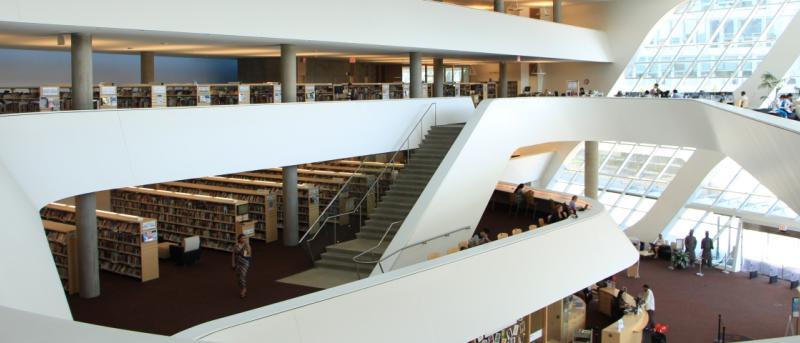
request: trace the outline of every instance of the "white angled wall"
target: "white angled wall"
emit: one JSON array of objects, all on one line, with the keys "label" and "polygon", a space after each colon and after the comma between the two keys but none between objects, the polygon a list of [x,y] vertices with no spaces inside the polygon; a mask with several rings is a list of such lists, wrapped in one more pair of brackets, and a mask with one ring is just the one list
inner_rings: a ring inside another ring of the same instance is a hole
[{"label": "white angled wall", "polygon": [[[440,124],[466,121],[475,108],[469,98],[431,99],[255,105],[101,111],[58,112],[0,116],[0,217],[4,218],[0,228],[6,235],[0,242],[0,266],[4,278],[0,286],[0,305],[65,318],[70,316],[37,211],[48,202],[75,195],[128,186],[291,165],[387,152],[397,149],[431,103],[436,104],[423,122],[426,127],[433,124],[434,112]],[[411,146],[418,144],[420,137],[415,130]]]},{"label": "white angled wall", "polygon": [[345,2],[325,0],[289,1],[234,1],[223,4],[215,0],[197,0],[190,3],[178,1],[140,0],[132,7],[129,3],[99,0],[66,1],[52,0],[5,0],[0,22],[27,24],[46,31],[65,32],[85,30],[95,32],[109,31],[118,34],[149,37],[213,38],[256,45],[290,43],[332,46],[338,51],[354,48],[398,52],[439,50],[474,54],[489,54],[515,56],[531,56],[582,61],[610,61],[607,36],[604,32],[431,1],[415,0],[349,0]]},{"label": "white angled wall", "polygon": [[[800,209],[800,193],[792,191],[800,188],[800,174],[796,173],[796,161],[800,159],[800,123],[712,102],[674,99],[564,98],[516,98],[490,100],[480,103],[476,115],[471,118],[405,220],[386,251],[387,256],[405,246],[424,241],[462,227],[475,227],[494,190],[496,182],[502,175],[510,155],[520,147],[549,142],[588,140],[617,140],[667,145],[688,146],[719,152],[737,161],[793,209]],[[413,264],[425,259],[426,251],[405,251],[389,259],[384,266],[396,268]],[[434,249],[451,246],[469,237],[469,233],[460,233],[427,245]],[[546,127],[533,136],[529,130],[533,127]],[[461,197],[464,193],[473,197]]]}]

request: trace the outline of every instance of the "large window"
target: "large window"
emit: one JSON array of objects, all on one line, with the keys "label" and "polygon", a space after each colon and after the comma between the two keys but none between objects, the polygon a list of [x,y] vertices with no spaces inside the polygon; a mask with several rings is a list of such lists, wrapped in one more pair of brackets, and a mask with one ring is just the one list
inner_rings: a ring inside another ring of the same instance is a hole
[{"label": "large window", "polygon": [[800,0],[689,0],[677,7],[648,37],[628,66],[621,80],[615,85],[613,92],[645,91],[658,82],[662,90],[677,89],[682,92],[696,92],[701,90],[709,92],[733,91],[750,77],[800,8]]},{"label": "large window", "polygon": [[[637,222],[650,210],[680,169],[693,154],[695,149],[623,142],[601,142],[599,146],[600,154],[600,162],[598,192],[599,201],[605,205],[613,218],[623,229],[629,227]],[[553,190],[573,194],[584,194],[584,150],[582,146],[576,150],[562,167],[548,187]]]},{"label": "large window", "polygon": [[[451,82],[460,83],[464,75],[468,75],[469,70],[469,66],[445,66],[445,78],[444,82]],[[422,80],[426,83],[433,83],[434,73],[434,67],[431,65],[423,65],[421,72]],[[402,66],[402,83],[410,83],[410,66]]]},{"label": "large window", "polygon": [[777,225],[794,222],[800,224],[800,218],[796,213],[732,159],[726,158],[715,167],[698,188],[670,228],[665,231],[668,239],[684,238],[692,228],[697,232],[709,231],[712,236],[716,235],[717,230],[716,226],[718,217],[722,219],[719,223],[724,227],[738,225],[738,221],[729,222],[733,216],[756,219],[762,222],[773,222]]}]

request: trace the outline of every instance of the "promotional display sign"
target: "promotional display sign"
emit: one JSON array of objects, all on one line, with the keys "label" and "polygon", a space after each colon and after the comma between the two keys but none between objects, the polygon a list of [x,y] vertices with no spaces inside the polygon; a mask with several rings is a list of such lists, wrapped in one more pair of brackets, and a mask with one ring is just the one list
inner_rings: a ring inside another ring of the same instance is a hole
[{"label": "promotional display sign", "polygon": [[167,107],[167,93],[165,85],[152,85],[151,88],[151,107],[156,108]]},{"label": "promotional display sign", "polygon": [[250,86],[248,85],[239,85],[238,90],[238,103],[241,104],[250,104]]},{"label": "promotional display sign", "polygon": [[800,298],[796,297],[792,297],[792,317],[796,318],[800,318]]},{"label": "promotional display sign", "polygon": [[99,109],[117,109],[117,86],[100,86],[100,100]]},{"label": "promotional display sign", "polygon": [[305,102],[315,102],[315,98],[316,94],[314,85],[306,85],[305,88]]},{"label": "promotional display sign", "polygon": [[39,108],[41,112],[58,111],[60,110],[60,98],[59,87],[55,86],[53,87],[40,87],[40,91]]},{"label": "promotional display sign", "polygon": [[281,85],[279,84],[275,84],[274,87],[274,102],[277,103],[281,103],[282,101],[282,94]]},{"label": "promotional display sign", "polygon": [[211,102],[210,87],[209,85],[198,85],[197,88],[198,103],[196,104],[199,106],[210,106]]}]

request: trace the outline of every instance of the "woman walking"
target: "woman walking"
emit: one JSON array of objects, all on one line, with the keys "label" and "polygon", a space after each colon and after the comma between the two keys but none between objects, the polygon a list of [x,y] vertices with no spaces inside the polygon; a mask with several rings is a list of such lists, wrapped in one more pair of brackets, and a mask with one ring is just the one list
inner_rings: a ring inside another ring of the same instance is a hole
[{"label": "woman walking", "polygon": [[250,265],[252,253],[247,236],[240,234],[238,236],[238,240],[232,254],[232,266],[235,270],[237,275],[239,288],[240,288],[240,297],[245,298],[247,292],[246,283],[246,277]]}]

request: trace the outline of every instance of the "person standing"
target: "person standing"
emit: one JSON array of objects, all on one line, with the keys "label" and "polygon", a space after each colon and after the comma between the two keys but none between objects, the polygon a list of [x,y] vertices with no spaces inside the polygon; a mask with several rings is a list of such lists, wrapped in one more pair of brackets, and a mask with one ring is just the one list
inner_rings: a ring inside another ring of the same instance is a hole
[{"label": "person standing", "polygon": [[711,260],[711,254],[713,247],[713,240],[709,237],[709,233],[707,230],[705,233],[705,238],[701,242],[702,258],[702,262],[708,267],[712,267]]},{"label": "person standing", "polygon": [[694,264],[696,260],[696,253],[695,253],[697,245],[697,241],[693,234],[695,230],[690,230],[689,234],[685,238],[684,244],[685,246],[685,252],[688,254],[690,266]]},{"label": "person standing", "polygon": [[236,271],[241,298],[245,298],[247,292],[247,288],[246,276],[251,263],[252,251],[250,246],[248,237],[243,234],[239,234],[238,239],[232,254],[232,268]]},{"label": "person standing", "polygon": [[744,108],[749,108],[749,99],[745,91],[742,91],[739,99],[736,104],[737,107]]},{"label": "person standing", "polygon": [[652,330],[654,324],[655,302],[654,295],[648,284],[642,285],[643,291],[640,297],[644,304],[644,308],[648,314],[648,323],[646,329]]}]

